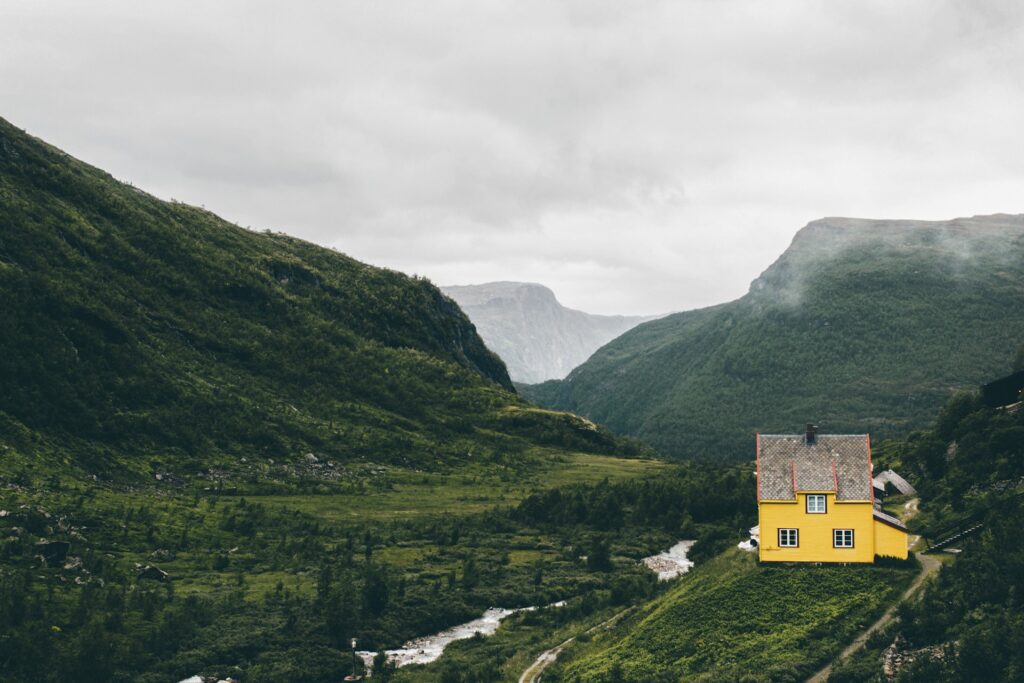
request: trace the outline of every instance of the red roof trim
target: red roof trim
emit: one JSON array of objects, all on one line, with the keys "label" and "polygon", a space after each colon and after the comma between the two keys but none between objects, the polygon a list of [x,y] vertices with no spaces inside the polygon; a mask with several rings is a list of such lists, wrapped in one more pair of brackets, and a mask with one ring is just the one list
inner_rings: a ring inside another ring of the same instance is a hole
[{"label": "red roof trim", "polygon": [[873,468],[871,454],[871,449],[870,434],[865,434],[868,456],[868,488],[870,492],[872,505],[875,501],[875,497],[873,481]]},{"label": "red roof trim", "polygon": [[756,435],[756,471],[757,493],[758,502],[761,500],[760,473],[761,471],[760,461],[761,439],[759,431]]}]

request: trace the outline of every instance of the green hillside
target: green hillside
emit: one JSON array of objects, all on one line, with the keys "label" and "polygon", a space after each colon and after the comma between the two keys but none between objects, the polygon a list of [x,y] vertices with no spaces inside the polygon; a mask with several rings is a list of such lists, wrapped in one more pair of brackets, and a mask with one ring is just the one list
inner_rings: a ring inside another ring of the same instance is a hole
[{"label": "green hillside", "polygon": [[[0,120],[0,680],[162,683],[201,674],[256,683],[337,681],[350,670],[349,638],[368,649],[390,647],[479,617],[489,606],[526,607],[569,599],[577,616],[654,594],[655,578],[635,560],[673,544],[682,528],[714,544],[724,522],[749,506],[740,495],[712,510],[688,498],[690,491],[722,487],[726,474],[702,473],[641,456],[649,451],[575,415],[536,408],[515,395],[502,362],[487,350],[464,314],[429,282],[361,264],[338,253],[282,235],[247,231],[193,206],[163,202],[70,157]],[[520,502],[550,490],[566,491],[582,513],[570,533],[517,512]],[[645,508],[613,523],[608,516],[641,505]],[[604,552],[605,562],[586,562],[591,547]]]},{"label": "green hillside", "polygon": [[576,648],[545,675],[545,680],[586,683],[700,681],[792,682],[804,680],[826,662],[899,595],[915,574],[914,568],[790,566],[784,567],[759,566],[753,555],[732,549],[693,571],[664,595],[645,605],[613,629]]},{"label": "green hillside", "polygon": [[[1024,552],[1018,539],[1024,522],[1024,410],[987,407],[976,393],[965,393],[952,398],[939,414],[933,429],[884,445],[881,456],[911,478],[921,495],[921,514],[911,522],[913,530],[936,542],[979,524],[979,529],[950,546],[956,552],[936,555],[946,561],[936,581],[927,587],[920,599],[900,606],[898,621],[868,641],[867,647],[830,675],[831,683],[880,683],[893,680],[903,683],[961,682],[994,683],[1019,681],[1024,670],[1024,611],[1020,602],[1024,591]],[[883,652],[889,651],[894,676],[886,676],[882,670]]]},{"label": "green hillside", "polygon": [[621,433],[636,436],[676,457],[748,458],[752,454],[754,432],[790,432],[811,420],[827,432],[869,432],[876,436],[896,435],[926,425],[951,392],[997,374],[1012,360],[1006,354],[1024,334],[1024,216],[998,215],[940,222],[878,221],[831,218],[811,223],[798,233],[789,249],[753,283],[748,294],[730,303],[674,315],[641,325],[602,348],[564,380],[521,388],[523,394],[545,405],[585,415]]},{"label": "green hillside", "polygon": [[243,230],[202,209],[157,199],[28,136],[0,119],[0,286],[4,334],[0,335],[0,433],[23,445],[42,439],[90,472],[204,471],[212,465],[239,468],[241,460],[300,462],[308,452],[323,461],[366,461],[432,469],[465,460],[468,452],[478,457],[520,452],[529,444],[542,443],[608,451],[618,447],[608,434],[567,416],[529,410],[515,395],[503,363],[487,349],[464,314],[430,282],[362,264],[341,254],[283,235]]}]

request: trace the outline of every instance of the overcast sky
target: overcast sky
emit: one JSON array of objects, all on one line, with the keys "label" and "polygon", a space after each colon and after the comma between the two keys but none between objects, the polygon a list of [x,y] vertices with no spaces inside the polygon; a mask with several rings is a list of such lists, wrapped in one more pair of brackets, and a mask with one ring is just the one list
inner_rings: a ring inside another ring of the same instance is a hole
[{"label": "overcast sky", "polygon": [[0,4],[0,116],[75,155],[163,198],[202,205],[239,224],[282,231],[336,248],[366,262],[427,276],[437,284],[466,284],[505,279],[547,283],[566,305],[599,313],[656,313],[722,302],[739,296],[808,221],[824,216],[934,218],[1024,210],[1024,3],[977,0],[864,1],[530,1],[187,2],[3,0]]}]

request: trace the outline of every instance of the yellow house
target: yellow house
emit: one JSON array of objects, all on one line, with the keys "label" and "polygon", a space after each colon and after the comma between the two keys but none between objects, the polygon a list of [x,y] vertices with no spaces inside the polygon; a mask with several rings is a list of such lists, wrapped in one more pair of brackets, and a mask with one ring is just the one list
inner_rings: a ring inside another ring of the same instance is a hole
[{"label": "yellow house", "polygon": [[809,425],[804,435],[757,435],[757,488],[760,532],[759,557],[762,562],[874,562],[876,556],[908,558],[908,531],[901,521],[882,512],[875,501],[869,435],[818,435],[814,425]]}]

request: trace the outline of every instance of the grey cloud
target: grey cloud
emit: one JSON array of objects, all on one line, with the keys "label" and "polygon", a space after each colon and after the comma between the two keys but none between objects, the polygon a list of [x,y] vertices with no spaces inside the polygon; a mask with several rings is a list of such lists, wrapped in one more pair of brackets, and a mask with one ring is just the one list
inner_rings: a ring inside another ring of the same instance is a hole
[{"label": "grey cloud", "polygon": [[1020,3],[917,0],[906,2],[702,0],[631,3],[582,1],[439,2],[46,2],[9,0],[0,7],[0,116],[160,196],[202,204],[241,224],[283,230],[376,263],[429,276],[438,283],[504,280],[540,281],[554,288],[565,305],[603,313],[653,313],[713,303],[739,295],[807,221],[829,214],[932,219],[1001,211],[1018,212],[1024,160],[1017,122],[1024,113],[1024,18]]}]

